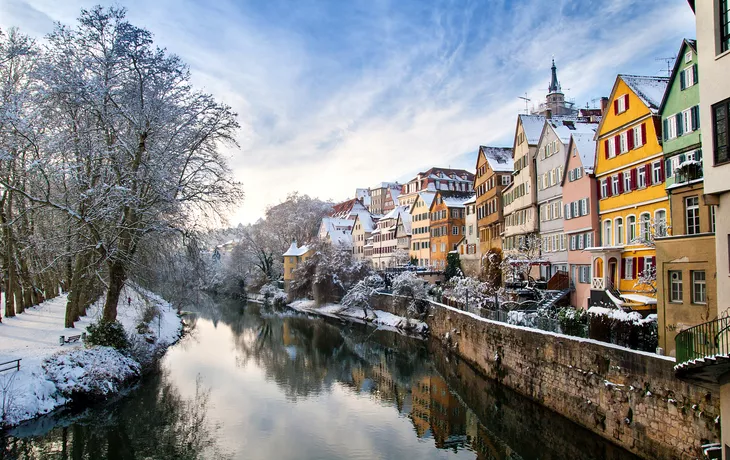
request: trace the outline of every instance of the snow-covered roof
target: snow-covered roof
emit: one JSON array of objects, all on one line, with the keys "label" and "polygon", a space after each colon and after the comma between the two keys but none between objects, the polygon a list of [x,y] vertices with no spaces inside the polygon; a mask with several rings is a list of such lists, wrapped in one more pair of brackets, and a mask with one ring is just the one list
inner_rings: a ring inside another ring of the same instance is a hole
[{"label": "snow-covered roof", "polygon": [[352,235],[350,232],[339,230],[333,230],[328,233],[329,240],[334,244],[342,246],[352,246]]},{"label": "snow-covered roof", "polygon": [[598,123],[591,123],[581,122],[574,118],[557,118],[548,120],[548,125],[551,126],[553,130],[563,144],[568,144],[570,140],[571,135],[577,133],[589,134],[593,137],[598,127]]},{"label": "snow-covered roof", "polygon": [[513,157],[513,148],[498,147],[480,146],[480,151],[484,156],[491,170],[497,172],[511,172],[514,170]]},{"label": "snow-covered roof", "polygon": [[431,206],[436,195],[436,193],[432,191],[422,191],[418,193],[418,194],[420,198],[424,203],[426,207],[426,209],[430,209]]},{"label": "snow-covered roof", "polygon": [[402,210],[404,211],[400,213],[399,217],[400,223],[402,223],[405,233],[409,235],[411,234],[411,229],[412,225],[411,216],[409,212],[406,211],[408,210]]},{"label": "snow-covered roof", "polygon": [[572,133],[573,142],[580,156],[582,166],[587,173],[592,173],[595,165],[596,147],[596,142],[594,139],[594,133],[581,133]]},{"label": "snow-covered roof", "polygon": [[627,75],[618,75],[653,113],[657,113],[660,106],[669,81],[668,77],[645,76]]},{"label": "snow-covered roof", "polygon": [[375,227],[375,223],[373,218],[371,214],[366,210],[359,210],[353,213],[356,218],[361,224],[365,232],[368,233],[372,232]]},{"label": "snow-covered roof", "polygon": [[539,141],[545,121],[545,117],[541,115],[532,115],[522,114],[518,116],[522,124],[528,144],[537,144]]},{"label": "snow-covered roof", "polygon": [[401,188],[399,187],[397,188],[392,188],[388,189],[389,192],[394,203],[397,203],[399,197],[401,193]]},{"label": "snow-covered roof", "polygon": [[300,247],[297,246],[296,241],[293,241],[287,251],[282,256],[301,256],[305,254],[309,251],[309,247],[307,245],[303,245]]},{"label": "snow-covered roof", "polygon": [[467,201],[474,197],[474,193],[470,192],[441,192],[441,197],[445,205],[449,208],[464,208]]},{"label": "snow-covered roof", "polygon": [[474,195],[466,201],[464,203],[465,205],[474,204],[476,203],[476,195]]},{"label": "snow-covered roof", "polygon": [[640,303],[646,305],[657,305],[657,299],[651,297],[638,294],[621,294],[621,297],[625,299],[633,302]]}]

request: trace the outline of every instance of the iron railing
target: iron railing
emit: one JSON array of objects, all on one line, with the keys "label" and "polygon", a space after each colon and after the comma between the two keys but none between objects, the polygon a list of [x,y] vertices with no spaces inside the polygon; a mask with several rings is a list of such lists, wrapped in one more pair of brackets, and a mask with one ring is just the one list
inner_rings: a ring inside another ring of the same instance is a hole
[{"label": "iron railing", "polygon": [[730,356],[730,318],[724,317],[692,327],[680,332],[675,338],[676,352],[676,363],[679,365],[696,359],[709,358],[719,356]]}]

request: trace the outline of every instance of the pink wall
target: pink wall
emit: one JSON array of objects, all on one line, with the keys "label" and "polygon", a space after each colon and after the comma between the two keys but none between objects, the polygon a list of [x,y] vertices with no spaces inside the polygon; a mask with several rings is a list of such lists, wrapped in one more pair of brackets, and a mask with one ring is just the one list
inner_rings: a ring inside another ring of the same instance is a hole
[{"label": "pink wall", "polygon": [[[589,196],[589,215],[564,220],[564,230],[568,237],[568,244],[570,244],[570,231],[589,228],[593,230],[593,246],[598,246],[598,208],[597,189],[595,177],[584,173],[580,179],[571,182],[568,178],[569,171],[583,166],[579,156],[572,151],[569,156],[565,174],[566,179],[563,185],[563,203],[567,204]],[[573,281],[575,289],[571,296],[571,305],[581,308],[587,308],[590,295],[590,283],[580,283],[577,277]],[[591,252],[579,250],[568,250],[568,262],[571,267],[569,271],[571,276],[573,275],[572,265],[591,265]]]}]

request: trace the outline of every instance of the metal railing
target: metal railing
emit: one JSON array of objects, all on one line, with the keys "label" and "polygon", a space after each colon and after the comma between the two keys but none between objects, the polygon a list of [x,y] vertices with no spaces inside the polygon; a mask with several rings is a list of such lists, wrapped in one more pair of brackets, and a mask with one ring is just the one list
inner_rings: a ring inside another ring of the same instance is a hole
[{"label": "metal railing", "polygon": [[680,332],[675,338],[676,352],[676,361],[677,365],[698,359],[719,356],[730,356],[730,318],[724,317],[692,327]]},{"label": "metal railing", "polygon": [[14,370],[19,371],[22,358],[20,359],[16,359],[1,363],[0,364],[0,372],[2,372],[10,370]]}]

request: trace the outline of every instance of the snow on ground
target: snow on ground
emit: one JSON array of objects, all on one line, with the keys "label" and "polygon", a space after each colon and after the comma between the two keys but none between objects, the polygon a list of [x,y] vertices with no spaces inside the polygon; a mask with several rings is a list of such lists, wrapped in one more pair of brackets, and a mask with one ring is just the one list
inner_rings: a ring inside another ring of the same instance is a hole
[{"label": "snow on ground", "polygon": [[409,319],[387,312],[379,310],[371,310],[371,314],[366,314],[361,308],[348,308],[340,304],[328,304],[318,307],[313,300],[309,300],[299,299],[288,305],[299,312],[312,313],[329,316],[333,315],[367,321],[377,325],[393,328],[397,330],[406,330],[413,333],[423,333],[429,329],[425,322]]},{"label": "snow on ground", "polygon": [[[11,318],[4,318],[0,326],[0,363],[22,358],[20,370],[0,372],[0,423],[12,425],[39,415],[47,413],[69,401],[68,396],[75,392],[94,387],[91,381],[96,379],[110,391],[115,391],[120,381],[139,373],[139,363],[124,356],[115,350],[101,347],[86,349],[81,341],[60,346],[59,336],[74,336],[86,331],[86,327],[100,318],[103,307],[103,298],[87,309],[87,315],[75,323],[76,328],[63,328],[67,295],[62,295],[43,303]],[[125,287],[119,302],[118,318],[128,333],[136,335],[136,328],[147,306],[151,304],[158,306],[161,314],[151,322],[147,336],[154,337],[154,345],[147,344],[143,337],[138,337],[148,348],[150,354],[158,352],[176,341],[182,331],[182,322],[174,308],[158,296],[138,287]]]}]

